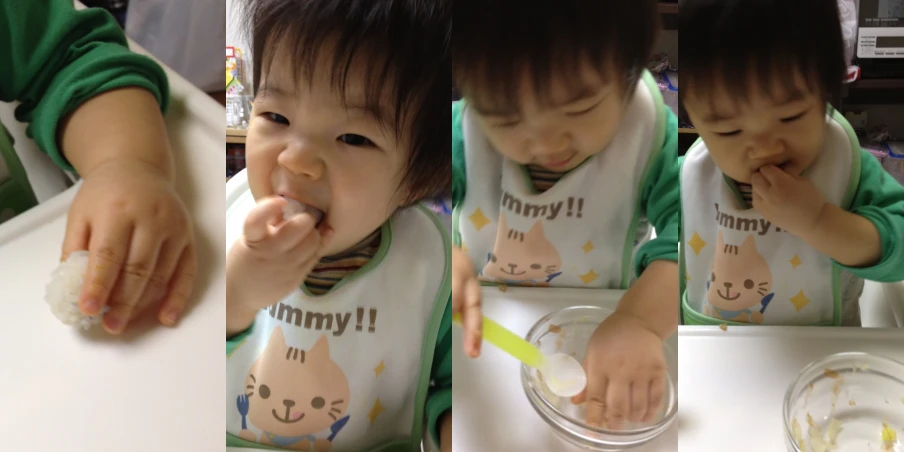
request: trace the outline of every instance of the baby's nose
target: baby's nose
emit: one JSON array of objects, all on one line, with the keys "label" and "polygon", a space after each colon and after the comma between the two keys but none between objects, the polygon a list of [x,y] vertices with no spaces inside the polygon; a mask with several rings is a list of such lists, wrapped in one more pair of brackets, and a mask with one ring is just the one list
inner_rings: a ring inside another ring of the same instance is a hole
[{"label": "baby's nose", "polygon": [[761,159],[770,158],[783,153],[785,149],[783,144],[779,141],[767,142],[760,140],[753,145],[747,155],[752,159]]}]

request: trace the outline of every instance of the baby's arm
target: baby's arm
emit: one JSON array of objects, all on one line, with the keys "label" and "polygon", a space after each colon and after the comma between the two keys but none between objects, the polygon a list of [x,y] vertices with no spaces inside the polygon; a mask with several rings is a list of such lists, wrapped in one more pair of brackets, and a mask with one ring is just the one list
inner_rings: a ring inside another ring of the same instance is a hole
[{"label": "baby's arm", "polygon": [[426,403],[426,412],[428,424],[428,430],[435,444],[439,445],[442,452],[451,451],[452,395],[452,324],[451,297],[440,325],[434,355],[431,377],[434,384],[429,391]]},{"label": "baby's arm", "polygon": [[679,180],[680,160],[677,156],[677,119],[671,111],[666,111],[667,135],[662,149],[654,162],[643,188],[643,207],[657,232],[657,238],[642,246],[636,257],[636,271],[639,277],[623,296],[616,309],[596,330],[590,340],[584,362],[589,381],[585,391],[572,399],[573,403],[587,402],[587,422],[592,425],[606,424],[611,428],[619,428],[626,420],[649,421],[656,413],[666,387],[666,366],[661,343],[678,328],[678,267],[677,262],[679,211]]},{"label": "baby's arm", "polygon": [[886,172],[871,154],[861,150],[861,171],[860,182],[850,213],[833,206],[826,211],[826,219],[820,220],[810,244],[831,257],[857,275],[870,280],[887,282],[904,280],[904,246],[899,239],[904,236],[904,188]]},{"label": "baby's arm", "polygon": [[0,101],[20,100],[15,118],[29,124],[27,133],[61,168],[79,171],[84,181],[70,207],[62,250],[63,260],[73,251],[89,250],[89,268],[79,305],[84,315],[97,315],[109,306],[102,323],[109,333],[122,333],[130,321],[152,306],[157,306],[157,319],[165,325],[175,326],[193,289],[196,263],[191,222],[186,208],[176,193],[173,178],[173,164],[161,111],[168,101],[168,87],[165,72],[149,58],[129,52],[125,36],[109,13],[98,8],[75,12],[71,0],[5,0],[0,3],[0,27],[8,38],[0,52]]},{"label": "baby's arm", "polygon": [[669,109],[666,113],[666,136],[662,149],[647,178],[643,193],[644,205],[649,221],[655,228],[657,237],[639,248],[635,261],[635,269],[638,279],[619,303],[618,310],[645,320],[649,328],[662,338],[668,338],[677,329],[679,291],[678,286],[678,230],[680,222],[680,175],[681,159],[677,154],[677,117]]},{"label": "baby's arm", "polygon": [[[166,77],[162,69],[150,59],[130,52],[125,37],[110,14],[97,8],[74,12],[71,0],[4,0],[0,5],[0,26],[8,35],[11,48],[0,50],[0,101],[22,101],[16,112],[16,119],[29,124],[28,135],[61,167],[71,169],[67,156],[83,175],[95,167],[105,156],[87,160],[81,157],[93,149],[100,149],[98,139],[116,146],[121,155],[138,155],[168,174],[172,171],[160,110],[165,110],[169,95]],[[93,128],[82,131],[92,139],[91,145],[83,145],[81,136],[71,134],[73,127],[84,125]],[[103,117],[86,123],[87,112],[96,114],[103,108],[111,109]],[[88,100],[109,92],[110,98],[90,105]],[[68,143],[71,149],[64,145],[65,158],[58,145]],[[101,123],[100,119],[107,119],[110,123]],[[70,127],[65,126],[67,115]],[[127,87],[134,89],[115,91]]]},{"label": "baby's arm", "polygon": [[809,179],[791,176],[772,166],[761,168],[752,178],[754,208],[775,225],[803,239],[811,246],[863,278],[881,281],[904,280],[904,272],[900,265],[904,260],[904,249],[894,240],[902,236],[904,229],[904,189],[885,172],[874,157],[861,149],[859,155],[861,168],[858,187],[850,212],[829,203]]},{"label": "baby's arm", "polygon": [[844,210],[832,204],[826,203],[820,212],[815,226],[810,230],[802,233],[802,238],[812,247],[843,265],[851,267],[870,267],[876,264],[882,255],[882,244],[878,229],[871,221],[864,217]]},{"label": "baby's arm", "polygon": [[452,452],[452,414],[450,409],[443,415],[443,419],[441,428],[440,439],[440,452]]}]

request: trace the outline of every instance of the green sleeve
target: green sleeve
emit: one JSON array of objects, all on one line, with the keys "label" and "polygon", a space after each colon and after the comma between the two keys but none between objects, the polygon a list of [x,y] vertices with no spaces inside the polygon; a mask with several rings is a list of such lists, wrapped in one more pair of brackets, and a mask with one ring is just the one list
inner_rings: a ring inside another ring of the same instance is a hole
[{"label": "green sleeve", "polygon": [[462,126],[462,119],[463,101],[458,101],[452,103],[452,178],[453,208],[457,207],[464,197],[466,192],[466,182],[465,163],[464,144]]},{"label": "green sleeve", "polygon": [[232,354],[233,351],[252,333],[254,326],[253,324],[249,328],[242,332],[234,336],[227,338],[226,343],[226,355],[227,357]]},{"label": "green sleeve", "polygon": [[61,120],[85,101],[103,92],[129,86],[146,88],[155,96],[163,111],[167,108],[169,92],[165,73],[152,59],[129,52],[125,36],[111,15],[99,7],[75,12],[71,0],[1,0],[0,6],[0,102],[21,101],[15,112],[16,119],[29,124],[25,132],[52,158],[56,164],[68,170],[73,170],[57,146],[57,128]]},{"label": "green sleeve", "polygon": [[669,109],[665,107],[666,132],[663,146],[645,179],[642,193],[643,205],[648,219],[655,229],[657,237],[642,246],[638,252],[635,262],[636,275],[640,276],[647,266],[654,260],[666,260],[678,262],[678,235],[680,219],[680,175],[681,160],[678,156],[677,143],[677,116]]},{"label": "green sleeve", "polygon": [[894,282],[904,280],[904,244],[900,239],[904,234],[904,188],[882,168],[878,160],[866,151],[861,149],[861,172],[859,185],[850,211],[871,221],[877,228],[880,236],[882,254],[879,262],[874,266],[862,268],[841,267],[862,278],[880,282]]},{"label": "green sleeve", "polygon": [[434,383],[429,392],[426,404],[426,412],[428,420],[429,431],[435,444],[439,445],[440,422],[445,414],[452,409],[452,325],[451,321],[452,315],[451,308],[452,304],[451,295],[439,329],[434,356],[431,378]]}]

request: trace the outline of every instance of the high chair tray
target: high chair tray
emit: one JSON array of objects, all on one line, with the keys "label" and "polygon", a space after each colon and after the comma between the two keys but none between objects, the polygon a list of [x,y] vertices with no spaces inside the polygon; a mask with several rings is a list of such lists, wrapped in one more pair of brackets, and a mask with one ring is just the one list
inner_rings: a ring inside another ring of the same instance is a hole
[{"label": "high chair tray", "polygon": [[223,136],[225,114],[223,107],[167,69],[172,91],[171,107],[166,119],[177,167],[177,188],[192,216],[195,229],[199,269],[191,305],[176,329],[158,326],[153,312],[123,337],[111,337],[99,330],[84,334],[57,321],[44,299],[45,287],[59,261],[68,209],[79,185],[0,226],[0,316],[5,320],[0,331],[0,388],[0,435],[3,451],[56,452],[128,451],[133,452],[187,452],[224,450],[223,414],[225,407],[224,265]]},{"label": "high chair tray", "polygon": [[[453,452],[491,451],[510,452],[533,450],[565,452],[582,450],[560,440],[529,404],[520,382],[520,362],[488,343],[482,345],[480,358],[469,359],[463,352],[463,334],[460,328],[453,327]],[[540,318],[549,313],[569,306],[588,305],[614,309],[624,292],[611,290],[533,288],[508,287],[504,293],[496,287],[483,287],[483,314],[523,337]],[[678,425],[674,422],[671,427],[657,439],[635,450],[639,452],[673,452],[677,450]],[[675,351],[678,341],[673,335],[668,342]]]},{"label": "high chair tray", "polygon": [[[679,443],[681,451],[731,450],[741,452],[777,451],[784,450],[783,401],[785,393],[803,368],[812,362],[834,353],[856,351],[871,353],[904,362],[904,330],[830,327],[789,327],[729,326],[725,332],[718,327],[683,327],[679,327],[679,410],[677,423],[680,427]],[[900,396],[889,395],[890,403],[901,403]]]}]

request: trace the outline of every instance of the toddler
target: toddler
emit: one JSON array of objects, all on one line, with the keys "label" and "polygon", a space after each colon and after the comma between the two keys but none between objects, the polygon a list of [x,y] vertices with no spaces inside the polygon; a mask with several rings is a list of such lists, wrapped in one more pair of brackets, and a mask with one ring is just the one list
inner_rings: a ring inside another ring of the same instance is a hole
[{"label": "toddler", "polygon": [[295,0],[287,1],[248,0],[243,12],[252,46],[254,103],[247,138],[247,181],[250,189],[227,208],[227,390],[226,443],[230,446],[315,451],[419,450],[424,426],[443,452],[451,451],[451,304],[449,238],[443,223],[418,202],[450,193],[450,136],[440,132],[450,117],[446,106],[450,72],[448,42],[451,25],[450,1]]},{"label": "toddler", "polygon": [[[169,92],[165,73],[151,59],[129,52],[126,39],[111,15],[100,8],[75,12],[72,0],[3,0],[0,4],[0,102],[21,102],[14,112],[17,120],[28,123],[27,134],[62,169],[76,171],[84,181],[70,208],[61,257],[64,261],[71,252],[86,250],[90,253],[88,270],[80,300],[80,310],[91,317],[110,307],[103,318],[104,329],[113,334],[122,333],[132,319],[151,306],[159,306],[157,316],[163,325],[175,325],[193,288],[196,264],[189,214],[175,191],[173,163],[162,114],[167,108]],[[0,223],[37,205],[37,200],[7,132],[0,124]]]},{"label": "toddler", "polygon": [[[655,1],[571,0],[556,3],[554,7],[494,0],[456,0],[453,36],[453,80],[464,100],[452,103],[454,239],[453,262],[453,310],[462,312],[466,333],[466,352],[473,357],[479,353],[481,284],[608,289],[627,289],[614,314],[601,324],[590,341],[584,364],[588,375],[588,388],[572,402],[587,402],[587,423],[618,428],[627,420],[647,421],[657,413],[667,378],[661,342],[677,329],[679,189],[678,184],[677,119],[664,103],[645,65],[652,52],[660,23]],[[658,235],[650,241],[651,225]]]},{"label": "toddler", "polygon": [[681,173],[682,209],[682,305],[685,324],[860,325],[859,302],[864,278],[877,281],[904,280],[904,190],[859,143],[848,122],[826,102],[830,96],[839,94],[845,73],[842,38],[836,2],[820,0],[782,1],[778,0],[689,0],[682,3],[680,14],[683,103],[701,138],[687,153]]}]

